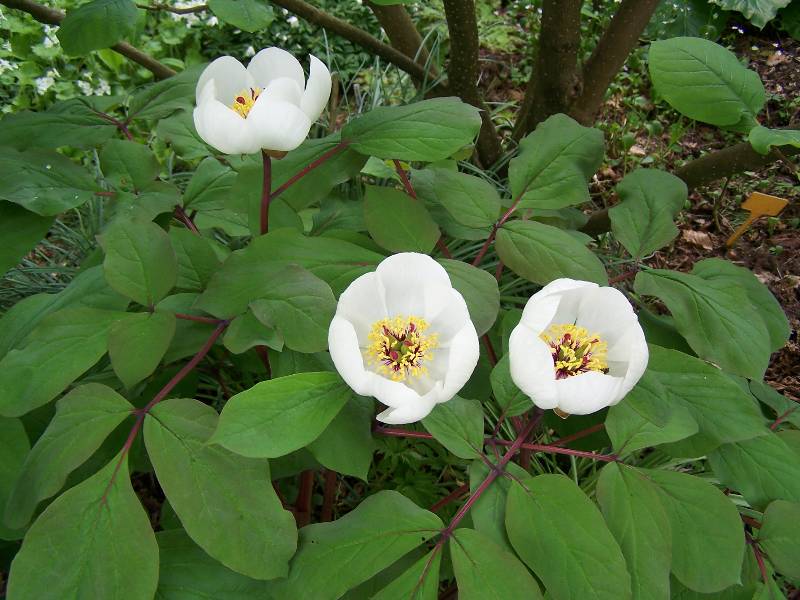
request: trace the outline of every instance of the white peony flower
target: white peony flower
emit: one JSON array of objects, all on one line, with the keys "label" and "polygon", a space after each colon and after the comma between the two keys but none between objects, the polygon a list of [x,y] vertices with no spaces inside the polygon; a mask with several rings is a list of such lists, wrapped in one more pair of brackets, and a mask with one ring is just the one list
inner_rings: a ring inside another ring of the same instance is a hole
[{"label": "white peony flower", "polygon": [[509,344],[510,368],[513,382],[542,409],[554,409],[561,416],[572,414],[589,414],[618,403],[635,385],[645,371],[648,360],[648,348],[637,317],[628,301],[620,291],[588,282],[558,278],[531,297],[526,305],[520,322],[511,333]]},{"label": "white peony flower", "polygon": [[341,295],[329,332],[329,348],[334,364],[344,380],[357,394],[374,397],[389,408],[378,415],[377,419],[385,423],[398,424],[416,422],[428,415],[436,404],[450,400],[464,385],[472,374],[479,357],[478,337],[462,295],[453,288],[446,270],[429,256],[416,253],[400,253],[383,260],[374,271],[357,278]]},{"label": "white peony flower", "polygon": [[197,106],[194,111],[194,122],[198,133],[205,142],[226,154],[241,154],[254,153],[263,149],[280,154],[298,147],[308,135],[311,125],[319,116],[326,105],[331,91],[331,76],[326,66],[314,56],[310,56],[310,73],[307,83],[301,65],[291,54],[277,47],[271,47],[258,51],[246,68],[232,56],[217,57],[201,74],[196,90]]}]

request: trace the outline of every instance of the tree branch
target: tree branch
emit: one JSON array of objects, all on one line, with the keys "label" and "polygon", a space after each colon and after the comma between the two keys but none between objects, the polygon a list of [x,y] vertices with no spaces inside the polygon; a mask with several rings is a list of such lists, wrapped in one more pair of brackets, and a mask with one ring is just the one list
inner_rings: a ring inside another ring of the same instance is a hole
[{"label": "tree branch", "polygon": [[[378,5],[368,0],[367,4],[388,36],[392,46],[424,67],[429,59],[429,54],[423,43],[423,39],[406,9],[403,5]],[[432,64],[429,68],[429,73],[434,76],[439,75]]]},{"label": "tree branch", "polygon": [[[164,79],[175,75],[176,71],[161,63],[151,56],[123,41],[111,47],[111,49],[149,70],[159,79]],[[51,25],[59,25],[65,16],[63,12],[37,3],[31,0],[0,0],[0,4],[8,7],[26,12],[39,22]]]},{"label": "tree branch", "polygon": [[582,68],[583,90],[576,99],[570,111],[570,115],[583,124],[591,124],[603,102],[606,91],[630,53],[638,45],[639,36],[650,20],[660,0],[622,0],[620,7],[614,15],[609,26],[602,36],[592,54]]},{"label": "tree branch", "polygon": [[580,91],[581,79],[578,67],[578,55],[581,37],[580,29],[582,0],[544,0],[542,10],[541,25],[538,49],[533,73],[530,78],[522,105],[518,113],[514,134],[514,138],[519,140],[533,130],[537,124],[553,114],[567,112],[570,105]]},{"label": "tree branch", "polygon": [[502,153],[499,137],[491,120],[491,116],[477,88],[478,78],[478,53],[479,45],[474,0],[443,0],[450,39],[450,58],[447,70],[450,87],[462,100],[480,109],[483,123],[477,141],[477,151],[480,161],[484,167],[490,167],[498,161]]}]

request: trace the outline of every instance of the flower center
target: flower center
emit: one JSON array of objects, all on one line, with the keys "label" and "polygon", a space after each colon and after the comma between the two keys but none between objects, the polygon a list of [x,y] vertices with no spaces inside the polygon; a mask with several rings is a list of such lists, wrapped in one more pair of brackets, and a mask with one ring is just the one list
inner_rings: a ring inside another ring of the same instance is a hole
[{"label": "flower center", "polygon": [[587,329],[571,324],[553,324],[545,332],[541,333],[539,337],[550,346],[556,374],[556,379],[562,379],[590,371],[608,372],[608,365],[606,360],[607,348],[607,343],[601,340],[597,334],[589,334]]},{"label": "flower center", "polygon": [[246,118],[259,96],[263,90],[259,87],[242,90],[234,99],[234,100],[230,107],[239,114],[242,118]]},{"label": "flower center", "polygon": [[429,324],[423,319],[415,316],[405,316],[399,315],[393,318],[382,319],[374,323],[368,337],[370,343],[365,353],[368,363],[375,366],[378,372],[395,381],[400,381],[427,373],[424,362],[433,358],[432,351],[438,346],[437,334],[426,333]]}]

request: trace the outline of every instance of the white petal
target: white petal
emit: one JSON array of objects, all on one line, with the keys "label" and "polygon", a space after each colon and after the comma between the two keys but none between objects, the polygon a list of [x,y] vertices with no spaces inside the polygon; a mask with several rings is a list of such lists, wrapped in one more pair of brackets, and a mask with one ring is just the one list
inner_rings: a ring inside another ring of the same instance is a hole
[{"label": "white petal", "polygon": [[576,317],[576,324],[587,329],[590,334],[598,333],[611,349],[623,333],[633,324],[638,324],[638,319],[631,305],[623,293],[612,287],[599,287],[583,292]]},{"label": "white petal", "polygon": [[260,148],[248,123],[235,112],[217,100],[207,98],[194,111],[193,116],[198,133],[204,141],[221,152],[227,154],[245,154],[257,152]]},{"label": "white petal", "polygon": [[[530,329],[542,333],[554,320],[566,295],[570,301],[566,303],[562,312],[571,310],[573,305],[577,306],[575,298],[577,298],[577,291],[592,287],[598,287],[594,283],[562,278],[553,281],[532,296],[526,304],[521,321],[525,323]],[[565,294],[575,289],[576,294]]]},{"label": "white petal", "polygon": [[237,94],[253,86],[253,81],[244,66],[237,60],[230,56],[222,56],[211,62],[201,74],[196,87],[196,103],[200,105],[202,94],[207,83],[213,80],[215,84],[215,98],[227,105],[232,104]]},{"label": "white petal", "polygon": [[479,342],[476,330],[471,321],[467,321],[463,328],[455,335],[449,347],[449,354],[444,382],[436,402],[444,402],[449,400],[462,389],[473,373],[479,358]]},{"label": "white petal", "polygon": [[247,70],[253,78],[256,84],[263,89],[267,87],[273,80],[284,77],[294,80],[297,84],[299,89],[303,90],[305,86],[305,78],[302,67],[297,59],[290,53],[280,48],[270,47],[261,50],[253,57],[248,65]]},{"label": "white petal", "polygon": [[398,408],[389,408],[378,414],[375,418],[379,421],[388,424],[407,424],[417,422],[423,419],[431,412],[435,405],[435,403],[423,400],[422,398],[412,403],[408,403]]},{"label": "white petal", "polygon": [[259,99],[263,96],[265,100],[278,100],[287,102],[299,106],[302,94],[302,90],[292,78],[282,77],[272,81],[263,91]]},{"label": "white petal", "polygon": [[371,395],[372,389],[372,379],[364,367],[363,360],[355,330],[350,322],[338,315],[333,318],[329,330],[328,342],[331,357],[334,365],[344,381],[359,395]]},{"label": "white petal", "polygon": [[530,328],[524,323],[520,323],[512,331],[509,340],[509,353],[511,377],[517,387],[530,397],[535,405],[544,409],[549,409],[557,406],[558,396],[556,389],[555,371],[550,347],[539,338],[539,331]]},{"label": "white petal", "polygon": [[384,259],[378,266],[376,271],[384,288],[387,308],[391,316],[400,315],[414,315],[426,318],[436,316],[445,304],[451,300],[449,289],[452,287],[449,277],[443,267],[428,255],[416,253],[399,253]]},{"label": "white petal", "polygon": [[370,272],[359,277],[352,282],[339,297],[336,314],[340,317],[346,319],[352,323],[358,337],[359,344],[362,348],[368,345],[368,335],[374,323],[388,316],[384,299],[384,291],[376,272]]},{"label": "white petal", "polygon": [[[620,390],[620,395],[614,403],[615,404],[630,392],[645,372],[649,358],[649,352],[646,340],[643,332],[638,322],[627,330],[625,334],[617,343],[621,352],[623,346],[627,357],[627,371],[624,375],[624,380]],[[612,355],[609,351],[609,360],[616,358],[616,355]]]},{"label": "white petal", "polygon": [[289,151],[298,147],[306,138],[312,124],[305,114],[296,105],[280,100],[271,100],[269,96],[260,96],[247,116],[247,121],[251,126],[256,140],[261,148],[279,151]]},{"label": "white petal", "polygon": [[595,371],[591,371],[556,381],[556,386],[558,397],[558,408],[569,414],[581,415],[590,414],[616,403],[621,397],[621,390],[624,378],[615,377]]},{"label": "white petal", "polygon": [[310,71],[303,96],[300,104],[301,108],[312,122],[317,120],[325,107],[330,97],[332,84],[330,72],[324,63],[311,54],[310,57]]}]

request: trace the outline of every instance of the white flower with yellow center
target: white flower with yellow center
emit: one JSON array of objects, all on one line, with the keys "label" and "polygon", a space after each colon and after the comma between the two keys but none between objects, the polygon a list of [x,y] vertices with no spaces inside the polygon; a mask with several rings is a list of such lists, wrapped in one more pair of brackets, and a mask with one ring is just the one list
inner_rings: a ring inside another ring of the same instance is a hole
[{"label": "white flower with yellow center", "polygon": [[247,154],[265,150],[280,154],[292,150],[301,144],[326,105],[331,91],[331,76],[326,66],[314,56],[310,55],[310,74],[307,82],[302,67],[296,58],[286,51],[276,47],[260,50],[251,60],[246,69],[236,58],[225,56],[215,59],[201,74],[196,89],[196,107],[194,111],[194,121],[197,132],[204,141],[224,154]]},{"label": "white flower with yellow center", "polygon": [[509,344],[510,368],[513,381],[540,408],[553,409],[561,416],[592,413],[617,403],[632,389],[645,371],[648,360],[648,350],[643,332],[629,302],[619,290],[589,282],[558,278],[530,298],[526,305],[520,322],[511,333]]},{"label": "white flower with yellow center", "polygon": [[429,256],[416,253],[400,253],[383,260],[374,271],[357,278],[341,295],[329,332],[329,348],[334,364],[344,380],[357,394],[374,397],[389,408],[378,414],[377,419],[385,423],[400,424],[415,422],[427,416],[436,404],[450,400],[466,383],[476,366],[479,354],[478,337],[462,295],[454,289],[445,269]]}]

